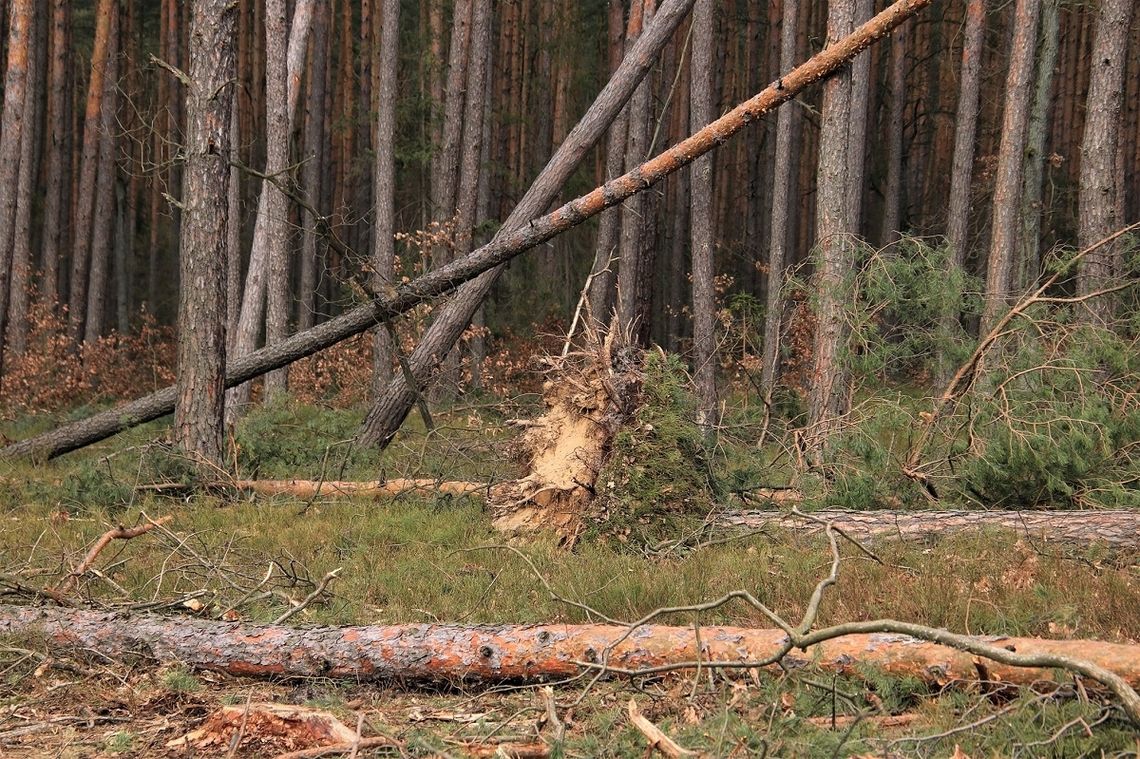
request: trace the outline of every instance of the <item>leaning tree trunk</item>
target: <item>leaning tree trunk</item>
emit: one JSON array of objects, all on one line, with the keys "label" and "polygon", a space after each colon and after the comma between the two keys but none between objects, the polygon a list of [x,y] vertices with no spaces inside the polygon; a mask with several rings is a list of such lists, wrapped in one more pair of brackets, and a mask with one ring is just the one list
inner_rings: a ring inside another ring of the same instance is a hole
[{"label": "leaning tree trunk", "polygon": [[1005,92],[1005,103],[993,202],[993,226],[987,274],[986,291],[982,320],[982,332],[988,331],[1007,308],[1011,290],[1013,253],[1017,243],[1029,108],[1038,22],[1041,0],[1018,0],[1014,13],[1014,35]]},{"label": "leaning tree trunk", "polygon": [[[763,359],[760,388],[765,402],[769,404],[779,373],[781,324],[784,306],[784,283],[788,244],[791,234],[789,220],[793,207],[792,180],[796,157],[793,150],[796,132],[801,128],[797,109],[784,108],[779,111],[777,121],[768,268],[763,346]],[[791,71],[795,61],[801,0],[784,0],[782,10],[779,71]]]},{"label": "leaning tree trunk", "polygon": [[[784,630],[709,626],[674,627],[649,625],[636,628],[603,624],[479,625],[420,624],[298,628],[199,619],[64,608],[0,605],[0,634],[43,637],[54,648],[80,649],[115,658],[143,650],[158,660],[239,676],[396,680],[419,683],[538,681],[578,677],[604,666],[619,674],[655,668],[697,669],[715,664],[766,668],[775,674],[809,666],[858,677],[867,665],[896,676],[910,676],[939,686],[952,682],[967,687],[1072,683],[1073,674],[1053,668],[1073,656],[1117,676],[1127,686],[1140,686],[1140,650],[1137,646],[1088,640],[1049,640],[1029,638],[959,636],[936,630],[941,645],[907,636],[919,627],[891,621],[851,624],[852,633],[784,654],[788,637]],[[983,648],[1002,658],[1044,656],[1048,664],[1014,667],[971,652]],[[866,633],[874,626],[891,628],[887,633]],[[1130,700],[1126,707],[1132,712],[1140,706]]]},{"label": "leaning tree trunk", "polygon": [[[717,412],[715,314],[715,285],[714,236],[712,226],[713,156],[703,156],[691,165],[690,174],[693,331],[695,380],[699,403],[698,424],[707,431],[717,424]],[[712,0],[697,0],[693,16],[690,91],[690,129],[694,133],[713,119],[712,86],[714,10]],[[799,0],[784,0],[793,3]]]},{"label": "leaning tree trunk", "polygon": [[[629,52],[617,71],[514,209],[490,245],[495,245],[501,238],[520,229],[550,204],[585,156],[613,121],[691,6],[694,0],[669,0],[657,13],[654,21]],[[410,367],[416,384],[422,386],[462,334],[473,315],[502,273],[503,268],[496,268],[461,288],[450,303],[437,315],[409,358]],[[416,389],[409,386],[402,375],[396,375],[382,396],[378,397],[363,424],[358,437],[362,444],[387,446],[417,399]]]},{"label": "leaning tree trunk", "polygon": [[[817,174],[817,238],[819,242],[818,262],[813,284],[817,300],[813,346],[814,362],[809,390],[809,447],[817,465],[821,463],[838,419],[845,414],[849,406],[848,373],[842,362],[842,349],[847,339],[848,327],[843,310],[846,304],[841,288],[853,266],[855,230],[851,197],[852,79],[852,71],[847,67],[824,85],[819,143],[819,166]],[[829,46],[849,34],[854,27],[854,0],[836,0],[828,4],[827,34]]]},{"label": "leaning tree trunk", "polygon": [[[469,281],[482,286],[480,274],[503,271],[500,265],[655,184],[732,137],[744,127],[841,69],[848,60],[886,35],[899,24],[928,6],[932,0],[899,0],[849,36],[832,45],[698,132],[629,172],[539,218],[509,226],[473,254],[392,289],[330,321],[229,363],[226,382],[228,388],[310,355],[368,329]],[[0,449],[0,458],[30,457],[51,458],[101,440],[121,431],[170,413],[174,409],[175,388],[169,387],[119,407]],[[627,71],[646,68],[680,19],[668,19],[673,11],[683,16],[688,9],[687,0],[675,0],[676,6],[667,2],[656,18],[663,26],[653,25],[641,41],[639,55],[629,56]],[[594,111],[570,133],[562,147],[592,134],[595,141],[606,128],[605,108]],[[622,86],[615,78],[603,91],[598,100],[610,103],[609,118],[621,107],[620,91],[627,97],[637,78],[632,75]]]},{"label": "leaning tree trunk", "polygon": [[232,82],[236,69],[235,48],[236,7],[232,0],[194,0],[191,7],[190,64],[187,109],[186,182],[181,229],[178,370],[174,436],[181,449],[194,459],[215,464],[222,461],[223,446],[226,351],[226,277],[229,224],[239,224],[238,218],[229,219],[230,143],[233,112]]},{"label": "leaning tree trunk", "polygon": [[11,281],[11,267],[18,197],[18,180],[20,165],[22,134],[28,120],[25,108],[25,95],[31,38],[33,5],[32,0],[18,0],[10,5],[7,65],[5,74],[3,112],[0,122],[0,379],[3,375],[3,357]]},{"label": "leaning tree trunk", "polygon": [[[1134,5],[1133,0],[1102,0],[1097,15],[1093,62],[1087,101],[1085,131],[1081,146],[1078,241],[1082,249],[1111,234],[1124,220],[1117,218],[1123,187],[1118,184],[1117,160],[1128,32]],[[1086,256],[1078,264],[1077,285],[1078,295],[1088,295],[1115,283],[1115,277],[1124,273],[1116,271],[1120,245],[1108,245]],[[1113,316],[1113,299],[1103,295],[1084,302],[1084,318],[1093,323],[1106,324]]]}]

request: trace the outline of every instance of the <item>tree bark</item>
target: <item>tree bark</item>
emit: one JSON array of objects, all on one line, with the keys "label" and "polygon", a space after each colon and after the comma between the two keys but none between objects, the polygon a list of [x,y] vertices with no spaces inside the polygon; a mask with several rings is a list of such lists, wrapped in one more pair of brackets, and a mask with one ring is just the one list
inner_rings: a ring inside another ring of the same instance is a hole
[{"label": "tree bark", "polygon": [[970,206],[980,90],[981,69],[986,13],[986,0],[969,0],[966,9],[966,20],[959,83],[959,95],[956,117],[952,176],[948,210],[947,237],[950,247],[952,265],[958,270],[962,269],[967,254]]},{"label": "tree bark", "polygon": [[119,5],[113,0],[99,0],[96,10],[96,23],[83,127],[83,137],[77,190],[68,303],[68,332],[72,341],[77,343],[83,338],[86,319],[87,290],[100,151],[102,112],[102,102],[105,92],[104,78],[109,62],[110,36],[113,16],[117,16]]},{"label": "tree bark", "polygon": [[[1140,512],[1132,510],[1084,511],[1061,510],[1005,511],[857,511],[829,509],[812,512],[813,517],[830,522],[861,542],[886,539],[917,540],[934,540],[958,533],[976,533],[981,530],[1010,531],[1034,541],[1080,545],[1102,544],[1117,550],[1133,550],[1140,547]],[[768,511],[745,511],[726,514],[721,523],[752,529],[782,527],[802,531],[816,532],[823,529],[791,514]]]},{"label": "tree bark", "polygon": [[1018,0],[1014,12],[1014,34],[1005,92],[1005,103],[993,202],[993,228],[987,272],[986,293],[982,319],[982,331],[987,331],[1007,308],[1011,292],[1012,266],[1020,215],[1023,171],[1027,138],[1029,104],[1032,93],[1031,85],[1041,0]]},{"label": "tree bark", "polygon": [[67,93],[73,82],[68,61],[68,32],[71,22],[71,2],[67,0],[52,0],[48,113],[50,135],[47,148],[46,193],[43,227],[42,278],[40,296],[45,303],[53,304],[60,297],[59,278],[60,254],[66,244],[66,218],[70,207],[66,170],[70,150],[67,120]]},{"label": "tree bark", "polygon": [[[1125,189],[1118,185],[1117,159],[1128,31],[1135,3],[1130,0],[1101,0],[1096,19],[1096,33],[1093,48],[1092,72],[1088,91],[1085,129],[1081,147],[1078,242],[1082,247],[1103,238],[1122,225],[1123,219],[1117,218],[1120,198]],[[1102,247],[1078,262],[1077,289],[1079,295],[1086,295],[1115,283],[1120,271],[1120,244]],[[1111,297],[1103,296],[1085,301],[1082,318],[1092,323],[1107,324],[1113,317],[1114,303]]]},{"label": "tree bark", "polygon": [[[638,194],[622,205],[619,244],[617,284],[617,319],[619,328],[623,334],[633,336],[636,344],[647,345],[648,327],[648,314],[641,307],[639,295],[643,277],[650,276],[644,259],[648,243],[642,237],[646,221],[649,216],[645,196]],[[650,136],[650,99],[652,88],[651,71],[647,73],[631,97],[627,106],[628,120],[625,165],[627,171],[637,166],[646,158]],[[650,22],[655,0],[634,0],[627,31],[627,44],[635,44],[645,24]]]},{"label": "tree bark", "polygon": [[108,44],[108,55],[104,80],[104,91],[101,101],[101,123],[99,128],[98,177],[90,247],[85,314],[83,325],[83,342],[93,343],[103,336],[106,318],[115,195],[114,190],[117,172],[117,123],[116,118],[119,84],[120,14],[117,10],[112,15]]},{"label": "tree bark", "polygon": [[[292,103],[287,100],[289,92],[288,47],[290,34],[287,18],[286,0],[266,0],[265,18],[266,54],[266,175],[289,184],[290,146],[295,111]],[[266,215],[265,236],[267,270],[266,291],[266,344],[277,342],[287,334],[290,308],[289,285],[290,276],[289,235],[289,202],[285,194],[274,185],[270,190],[264,209]],[[264,380],[265,397],[286,392],[287,386],[287,372],[283,369],[268,373]],[[298,75],[303,67],[304,50],[302,46],[301,59],[292,72]],[[261,211],[259,207],[259,225],[261,221]]]},{"label": "tree bark", "polygon": [[[271,183],[263,180],[259,198],[252,249],[249,260],[236,333],[230,337],[229,352],[237,358],[253,351],[260,333],[266,309],[266,291],[274,228],[280,222],[288,222],[283,216],[288,205],[281,191]],[[288,165],[288,137],[292,134],[299,95],[301,75],[315,0],[296,0],[292,24],[289,32],[284,75],[286,79],[285,108],[285,127],[276,135],[270,136],[270,143],[279,138],[284,142],[284,157],[279,166],[283,169]],[[250,388],[246,386],[230,392],[227,405],[228,413],[234,413],[249,401]],[[267,142],[267,175],[275,175],[269,164]],[[280,209],[276,217],[271,214],[274,208]],[[270,31],[266,27],[266,43]],[[279,177],[279,181],[287,181],[286,177]],[[271,23],[267,15],[266,24]],[[267,83],[270,78],[267,70]]]},{"label": "tree bark", "polygon": [[228,215],[233,97],[230,87],[235,76],[236,58],[235,47],[236,5],[230,0],[193,0],[191,12],[189,85],[187,91],[186,193],[183,202],[180,255],[181,276],[180,280],[177,403],[174,425],[175,441],[187,455],[201,463],[219,464],[223,458],[227,310],[226,271],[229,225],[239,223]]},{"label": "tree bark", "polygon": [[[0,605],[0,631],[7,635],[44,636],[52,646],[87,649],[113,658],[142,650],[163,661],[244,677],[315,677],[345,679],[388,679],[415,683],[530,681],[575,677],[591,670],[580,662],[596,663],[626,671],[681,664],[696,669],[696,661],[724,663],[762,661],[778,653],[788,637],[783,630],[709,626],[690,627],[642,626],[631,635],[628,627],[602,624],[474,625],[421,624],[291,628],[283,625],[263,625],[64,608]],[[786,654],[783,667],[768,665],[772,673],[809,666],[858,676],[861,666],[872,666],[894,676],[909,676],[936,683],[1033,685],[1071,682],[1071,674],[1044,667],[1016,667],[985,660],[967,652],[894,633],[854,633]],[[1075,656],[1115,673],[1133,686],[1140,684],[1140,651],[1137,646],[1088,640],[1050,640],[999,636],[966,639],[1021,654]]]},{"label": "tree bark", "polygon": [[[589,151],[615,118],[691,6],[694,0],[671,0],[656,15],[656,20],[632,47],[617,71],[514,209],[492,242],[513,232],[546,209]],[[453,300],[437,316],[411,355],[409,361],[416,384],[422,386],[463,332],[475,312],[504,270],[499,268],[487,273],[459,290]],[[400,375],[396,375],[382,396],[378,397],[363,424],[358,437],[362,444],[386,446],[392,439],[415,402],[416,393]]]},{"label": "tree bark", "polygon": [[[41,99],[42,70],[35,64],[40,57],[37,48],[42,44],[40,29],[47,19],[41,14],[43,7],[39,0],[35,0],[27,31],[30,50],[26,75],[19,154],[19,170],[16,190],[17,196],[14,236],[12,241],[10,291],[7,320],[6,346],[11,355],[20,356],[25,352],[29,326],[29,305],[31,280],[32,212],[38,192],[32,187],[39,177],[36,146],[39,138],[39,126],[36,116]],[[0,332],[0,343],[5,335]]]},{"label": "tree bark", "polygon": [[[603,329],[609,324],[614,302],[616,279],[614,268],[619,239],[621,213],[620,208],[606,211],[600,218],[595,246],[595,257],[591,269],[588,297],[589,311],[595,323],[593,327]],[[603,181],[621,175],[624,163],[625,145],[628,134],[628,110],[623,108],[608,129],[606,143],[606,155]],[[609,70],[612,75],[616,73],[623,59],[624,39],[624,3],[620,0],[610,0],[607,13],[608,29]]]},{"label": "tree bark", "polygon": [[887,121],[887,136],[886,140],[887,162],[886,182],[884,192],[884,208],[880,244],[887,245],[901,238],[901,215],[903,184],[902,178],[904,113],[906,101],[906,58],[908,25],[903,24],[892,34],[890,65],[890,105]]},{"label": "tree bark", "polygon": [[1028,126],[1024,186],[1022,201],[1022,227],[1015,270],[1017,290],[1024,290],[1037,280],[1040,272],[1041,224],[1043,212],[1043,180],[1047,123],[1052,103],[1052,83],[1057,60],[1059,39],[1059,0],[1044,0],[1040,23],[1040,37],[1037,59],[1037,71]]},{"label": "tree bark", "polygon": [[[231,387],[328,347],[452,289],[491,270],[501,271],[500,265],[651,186],[732,137],[744,127],[842,68],[849,59],[886,35],[900,23],[927,7],[932,0],[899,0],[848,37],[822,51],[772,85],[691,136],[628,173],[538,219],[507,225],[493,240],[470,255],[391,290],[308,331],[233,361],[228,367],[226,384]],[[122,406],[0,449],[0,458],[58,456],[169,413],[174,407],[175,388],[169,387]],[[608,121],[636,83],[638,68],[642,73],[679,22],[690,6],[686,0],[665,3],[650,29],[622,67],[631,73],[623,84],[615,77],[598,98],[609,106],[595,108],[562,143],[568,155],[578,154],[566,147],[591,134],[594,141],[605,131]]]},{"label": "tree bark", "polygon": [[[714,235],[712,225],[713,159],[710,154],[695,160],[690,168],[691,218],[690,228],[692,265],[693,340],[695,369],[694,376],[698,399],[698,423],[706,432],[716,426],[718,406],[716,380],[717,357],[715,333],[715,285]],[[694,133],[713,120],[712,83],[714,9],[712,0],[697,0],[693,13],[690,94],[690,131]]]},{"label": "tree bark", "polygon": [[[857,237],[861,236],[865,179],[866,153],[866,139],[870,90],[871,55],[868,50],[852,60],[850,87],[850,134],[848,142],[849,169],[848,180],[850,230]],[[854,0],[853,29],[873,16],[874,0]]]},{"label": "tree bark", "polygon": [[[391,284],[394,279],[395,191],[396,170],[395,165],[396,102],[398,91],[399,0],[383,0],[381,19],[382,28],[379,49],[377,88],[377,102],[378,106],[375,137],[374,194],[376,206],[373,240],[372,263],[375,277],[374,286],[381,287]],[[373,332],[373,392],[378,395],[392,378],[393,349],[388,331],[382,327]]]},{"label": "tree bark", "polygon": [[[784,293],[785,267],[789,258],[788,242],[791,236],[789,217],[793,208],[793,172],[797,156],[793,150],[796,134],[800,129],[799,112],[792,108],[784,108],[779,111],[777,118],[768,268],[763,346],[763,359],[760,388],[765,400],[769,403],[779,375],[781,326],[784,307]],[[783,0],[780,40],[779,72],[790,71],[795,63],[801,0]]]},{"label": "tree bark", "polygon": [[13,258],[13,247],[18,200],[18,185],[23,131],[30,127],[25,106],[32,27],[33,0],[15,0],[10,6],[6,68],[4,78],[4,92],[3,113],[0,117],[0,382],[3,376],[4,338],[6,331]]},{"label": "tree bark", "polygon": [[[849,329],[843,312],[846,302],[842,289],[854,263],[854,226],[851,177],[853,163],[852,150],[853,91],[852,70],[847,67],[824,85],[817,176],[817,217],[818,261],[814,279],[817,303],[813,341],[814,360],[808,398],[809,449],[820,464],[837,421],[850,408],[849,373],[843,362],[843,352]],[[855,0],[834,0],[828,3],[827,38],[830,46],[850,33],[854,26]]]}]

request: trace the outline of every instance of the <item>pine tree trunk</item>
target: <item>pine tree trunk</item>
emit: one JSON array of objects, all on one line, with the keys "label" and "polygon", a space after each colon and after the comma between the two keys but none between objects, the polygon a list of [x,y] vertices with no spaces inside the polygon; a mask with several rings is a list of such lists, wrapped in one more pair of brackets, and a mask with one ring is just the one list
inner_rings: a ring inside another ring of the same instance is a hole
[{"label": "pine tree trunk", "polygon": [[109,47],[112,19],[118,12],[118,3],[113,0],[99,0],[96,12],[96,25],[83,126],[83,140],[80,160],[73,235],[74,239],[72,254],[68,302],[68,332],[72,341],[78,343],[83,336],[86,321],[87,289],[100,154],[102,114],[102,102],[105,92],[104,80],[109,61]]},{"label": "pine tree trunk", "polygon": [[33,31],[33,0],[15,0],[10,6],[8,33],[7,63],[4,75],[4,92],[3,113],[0,117],[0,382],[3,376],[4,338],[7,328],[16,218],[19,199],[18,192],[23,131],[32,128],[25,106],[30,50]]},{"label": "pine tree trunk", "polygon": [[[288,54],[289,30],[285,0],[267,0],[265,12],[266,56],[266,174],[280,182],[291,184],[287,174],[290,163],[289,143],[292,132],[291,108],[287,98],[289,86]],[[265,236],[267,271],[266,294],[266,345],[271,344],[284,338],[288,331],[290,258],[287,246],[289,241],[289,202],[286,195],[274,184],[270,190],[265,208],[267,218]],[[286,392],[287,371],[279,370],[265,376],[265,396]]]},{"label": "pine tree trunk", "polygon": [[[986,12],[986,0],[968,0],[959,81],[959,96],[955,121],[955,136],[948,207],[947,234],[950,274],[954,276],[963,272],[968,250],[973,168],[978,120],[982,60]],[[939,356],[937,370],[939,383],[942,387],[949,382],[956,369],[945,356]],[[950,335],[956,332],[959,316],[957,312],[944,315],[942,322],[943,331]]]},{"label": "pine tree trunk", "polygon": [[1059,39],[1059,0],[1043,0],[1040,24],[1040,41],[1037,58],[1037,72],[1028,127],[1024,186],[1022,202],[1022,228],[1015,272],[1017,290],[1024,290],[1037,280],[1040,270],[1041,225],[1043,210],[1043,179],[1045,156],[1047,123],[1052,103],[1052,82],[1057,60]]},{"label": "pine tree trunk", "polygon": [[236,60],[235,44],[236,6],[231,0],[192,0],[189,85],[187,92],[186,192],[183,201],[180,254],[181,277],[179,323],[177,402],[174,426],[175,439],[187,456],[214,464],[222,461],[223,445],[226,351],[226,268],[229,225],[239,221],[228,217],[233,99],[232,91]]},{"label": "pine tree trunk", "polygon": [[83,340],[88,343],[96,342],[104,333],[106,317],[111,255],[117,163],[116,115],[118,96],[120,14],[116,12],[112,16],[108,45],[109,53],[104,80],[104,92],[101,102],[102,117],[99,132],[98,175],[91,241]]},{"label": "pine tree trunk", "polygon": [[42,43],[41,29],[46,20],[40,0],[35,0],[28,30],[30,52],[28,56],[20,146],[14,237],[12,247],[10,293],[8,310],[6,343],[8,352],[15,356],[23,355],[26,349],[29,325],[29,305],[31,281],[32,213],[38,193],[33,185],[39,178],[36,148],[40,135],[37,111],[42,101],[41,93],[42,71],[37,64],[41,56],[39,49]]},{"label": "pine tree trunk", "polygon": [[[301,170],[301,189],[314,209],[321,210],[325,202],[322,192],[324,168],[324,147],[328,138],[324,128],[325,89],[328,65],[328,27],[329,23],[328,4],[323,3],[314,9],[310,44],[303,142],[304,165]],[[302,223],[302,239],[299,268],[297,327],[299,332],[311,328],[316,322],[318,273],[320,261],[320,234],[317,228],[317,217],[306,207],[301,213]]]},{"label": "pine tree trunk", "polygon": [[[271,182],[263,181],[260,192],[252,248],[247,269],[237,330],[229,339],[229,352],[236,358],[254,351],[266,311],[266,288],[275,226],[287,224],[288,203],[284,195]],[[284,74],[284,124],[268,130],[266,173],[271,176],[288,166],[288,140],[293,131],[303,65],[315,0],[296,0],[292,25],[289,30]],[[236,413],[249,402],[250,388],[244,385],[230,393],[227,402],[227,414]],[[269,144],[276,140],[281,142],[273,147],[277,152],[272,167],[269,162]],[[270,43],[269,26],[271,20],[266,17],[266,43]],[[281,176],[276,180],[288,183],[289,177]],[[287,282],[286,278],[286,308],[287,304]],[[267,86],[269,81],[267,65]]]},{"label": "pine tree trunk", "polygon": [[888,245],[901,237],[902,171],[904,148],[903,141],[904,113],[906,101],[906,61],[908,24],[903,24],[892,33],[890,65],[890,105],[887,121],[887,136],[886,140],[887,164],[883,219],[880,240],[881,245]]},{"label": "pine tree trunk", "polygon": [[[611,312],[614,307],[616,279],[615,273],[616,257],[619,240],[621,212],[619,207],[603,213],[599,222],[595,248],[595,257],[591,270],[588,298],[590,314],[594,320],[596,328],[603,328],[609,324]],[[608,130],[605,153],[606,157],[604,181],[621,174],[624,163],[624,148],[628,133],[628,109],[623,109]],[[623,0],[610,0],[607,13],[608,31],[609,71],[612,76],[622,61],[625,35]]]},{"label": "pine tree trunk", "polygon": [[72,85],[67,42],[71,16],[71,2],[67,0],[52,0],[48,102],[48,121],[50,133],[47,145],[46,191],[43,226],[42,273],[40,296],[45,303],[54,304],[60,295],[59,269],[61,252],[66,245],[66,219],[69,207],[69,198],[66,168],[70,151],[69,131],[67,123],[67,94]]},{"label": "pine tree trunk", "polygon": [[[1097,14],[1092,69],[1087,100],[1085,129],[1081,147],[1078,238],[1080,247],[1087,247],[1110,234],[1124,223],[1118,216],[1119,200],[1124,188],[1118,185],[1117,155],[1120,139],[1120,126],[1128,29],[1135,8],[1132,0],[1102,0]],[[1120,245],[1108,245],[1086,256],[1078,263],[1077,290],[1079,295],[1087,295],[1115,283],[1121,274]],[[1108,295],[1085,301],[1084,319],[1105,325],[1113,318],[1114,302]]]},{"label": "pine tree trunk", "polygon": [[[777,115],[776,137],[766,298],[761,381],[761,391],[766,402],[770,401],[779,374],[781,325],[784,306],[784,274],[789,257],[788,242],[791,236],[789,220],[793,207],[792,181],[797,155],[793,149],[795,133],[800,129],[798,110],[791,108],[781,108]],[[807,21],[798,19],[801,0],[783,0],[781,27],[779,72],[787,72],[794,66],[799,25]]]},{"label": "pine tree trunk", "polygon": [[[712,224],[713,156],[703,156],[692,163],[690,170],[692,283],[694,375],[698,399],[698,424],[707,431],[717,425],[717,396],[716,379],[717,357],[715,333],[715,267]],[[693,13],[690,94],[690,131],[694,133],[713,120],[712,98],[713,18],[713,0],[697,0]]]},{"label": "pine tree trunk", "polygon": [[[382,27],[379,48],[377,91],[378,110],[374,142],[375,162],[373,179],[376,208],[372,261],[376,277],[375,286],[389,285],[394,279],[395,191],[395,177],[396,99],[398,91],[399,0],[383,0],[381,19]],[[381,327],[374,331],[373,390],[376,395],[388,384],[392,376],[393,350],[388,331]]]},{"label": "pine tree trunk", "polygon": [[[647,215],[645,197],[639,194],[622,205],[618,261],[617,296],[618,325],[623,334],[635,336],[635,343],[641,344],[641,336],[647,328],[644,319],[648,316],[639,309],[639,293],[642,277],[647,275],[644,264],[645,244],[643,237],[643,227]],[[650,97],[652,89],[652,77],[650,72],[636,89],[628,104],[628,128],[625,163],[626,170],[638,165],[645,159],[650,135]],[[627,32],[627,44],[634,44],[641,33],[643,25],[649,21],[653,0],[634,0]]]},{"label": "pine tree trunk", "polygon": [[[857,237],[861,235],[862,225],[866,158],[866,139],[870,90],[871,52],[865,51],[853,60],[851,68],[850,134],[847,148],[850,164],[848,176],[848,187],[850,207],[849,215],[851,232]],[[874,10],[874,0],[854,0],[854,28],[872,17]]]},{"label": "pine tree trunk", "polygon": [[993,226],[987,274],[985,301],[982,320],[983,332],[995,323],[1007,307],[1011,293],[1013,260],[1019,225],[1029,110],[1041,0],[1018,0],[1014,12],[1014,34],[1005,93],[1005,103],[993,203]]},{"label": "pine tree trunk", "polygon": [[242,284],[241,280],[243,259],[242,238],[242,172],[236,164],[242,160],[240,153],[242,120],[240,104],[241,90],[240,86],[231,87],[230,146],[231,167],[229,181],[227,203],[226,302],[226,317],[227,335],[236,331],[240,314]]},{"label": "pine tree trunk", "polygon": [[[814,281],[817,303],[813,345],[814,363],[809,390],[809,447],[818,464],[822,462],[829,440],[838,420],[849,408],[848,368],[841,363],[849,329],[843,312],[846,302],[842,289],[854,262],[854,227],[851,178],[853,159],[851,153],[853,90],[851,69],[846,69],[824,83],[817,183],[817,219],[818,261]],[[855,0],[834,0],[828,3],[827,39],[829,46],[849,34],[854,27]]]}]

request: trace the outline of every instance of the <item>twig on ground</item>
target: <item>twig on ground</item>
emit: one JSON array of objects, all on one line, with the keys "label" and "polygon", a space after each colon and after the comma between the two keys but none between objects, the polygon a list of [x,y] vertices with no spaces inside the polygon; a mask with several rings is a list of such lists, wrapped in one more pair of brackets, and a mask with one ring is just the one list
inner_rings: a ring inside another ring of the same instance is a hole
[{"label": "twig on ground", "polygon": [[325,575],[311,593],[307,596],[298,604],[284,613],[274,620],[273,624],[280,624],[306,608],[315,600],[324,593],[326,588],[332,580],[336,579],[339,573],[344,568],[338,567]]},{"label": "twig on ground", "polygon": [[89,569],[107,545],[116,539],[128,540],[143,535],[156,527],[172,521],[173,517],[169,515],[129,528],[120,526],[104,533],[74,570],[61,580],[53,590],[60,595],[69,591],[83,574]]},{"label": "twig on ground", "polygon": [[676,759],[680,757],[697,756],[697,752],[685,749],[674,741],[652,722],[640,713],[634,699],[631,698],[628,704],[627,710],[630,721],[645,737],[649,743],[651,750],[656,749],[672,759]]}]

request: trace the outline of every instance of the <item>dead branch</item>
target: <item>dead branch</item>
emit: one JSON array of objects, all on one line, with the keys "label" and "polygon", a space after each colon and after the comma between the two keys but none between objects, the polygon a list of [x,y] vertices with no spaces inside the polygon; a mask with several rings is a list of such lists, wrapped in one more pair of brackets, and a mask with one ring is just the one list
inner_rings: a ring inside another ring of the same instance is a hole
[{"label": "dead branch", "polygon": [[112,541],[118,539],[127,540],[143,535],[156,527],[172,521],[173,517],[169,515],[131,528],[126,528],[122,526],[109,530],[103,534],[73,571],[60,581],[54,589],[54,593],[63,594],[70,590],[82,575],[88,571],[104,548]]},{"label": "dead branch", "polygon": [[634,699],[631,698],[628,704],[627,711],[630,721],[643,735],[649,743],[650,751],[656,749],[672,759],[676,759],[680,757],[697,756],[698,753],[681,747],[652,722],[640,713]]}]

